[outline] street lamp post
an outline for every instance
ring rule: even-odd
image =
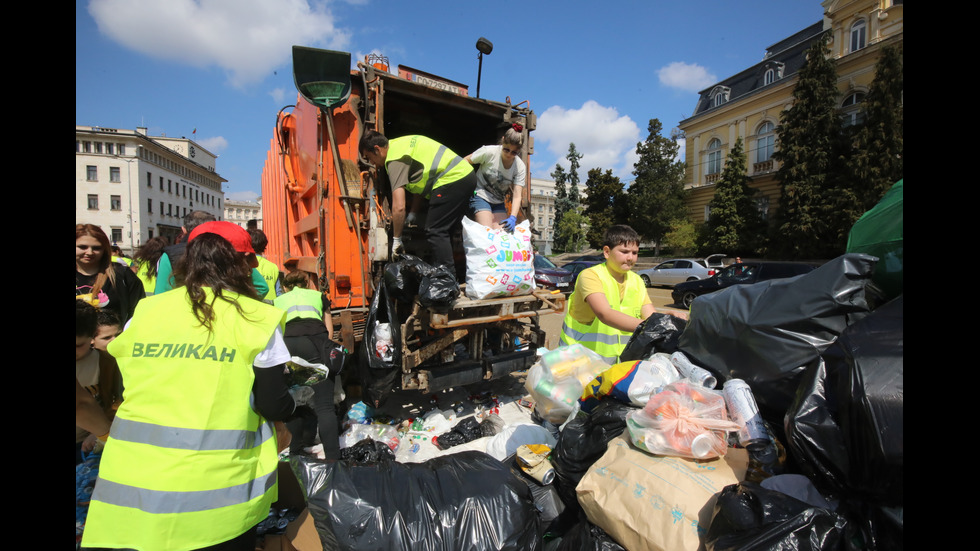
[[[480,37],[476,43],[476,47],[480,53],[479,53],[478,59],[479,57],[477,96],[478,99],[480,96],[480,88],[482,72],[482,59],[484,54],[489,55],[492,51],[493,45],[490,41],[483,37]]]

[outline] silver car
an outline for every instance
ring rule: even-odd
[[[709,277],[714,272],[703,265],[703,261],[695,259],[672,259],[661,263],[652,268],[637,271],[646,286],[670,286],[687,281],[699,280]]]

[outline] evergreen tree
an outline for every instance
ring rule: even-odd
[[[583,229],[587,222],[586,218],[579,212],[579,208],[568,211],[562,219],[560,223],[556,222],[555,229],[556,234],[559,233],[566,238],[563,251],[568,252],[580,252],[585,244],[585,233]]]
[[[741,256],[755,251],[762,228],[761,217],[752,198],[754,191],[748,184],[748,178],[746,172],[746,159],[742,139],[738,138],[730,151],[710,205],[710,216],[706,224],[706,241],[701,248],[706,250],[723,251],[730,255]]]
[[[676,160],[679,148],[676,142],[661,135],[662,125],[658,119],[650,119],[648,126],[648,136],[645,142],[637,144],[636,151],[639,157],[633,171],[635,178],[628,190],[627,196],[629,224],[646,240],[653,240],[656,244],[656,252],[659,256],[660,243],[676,224],[688,219],[684,201],[686,193],[683,186],[684,163]]]
[[[566,157],[570,163],[570,167],[568,177],[569,188],[568,193],[569,198],[573,205],[577,207],[581,205],[581,200],[579,192],[579,178],[578,171],[580,167],[579,160],[584,156],[578,153],[574,143],[569,143],[569,151]]]
[[[855,188],[858,204],[857,217],[874,207],[895,182],[903,178],[903,53],[901,47],[882,47],[875,71],[875,78],[862,105],[863,121],[855,135],[852,158],[849,163],[851,185]]]
[[[794,102],[792,107],[782,113],[777,129],[778,149],[773,156],[780,164],[776,177],[780,184],[781,196],[773,227],[772,250],[784,258],[830,258],[843,251],[846,240],[846,231],[841,235],[842,215],[839,209],[854,202],[853,192],[841,185],[842,125],[837,109],[837,72],[824,36],[810,48],[793,92]]]
[[[561,230],[563,217],[568,212],[573,209],[566,190],[566,183],[568,176],[560,164],[556,164],[555,170],[551,174],[555,184],[555,209],[553,239],[553,250],[558,251],[564,251],[567,243],[567,238]]]
[[[609,227],[625,220],[625,196],[622,182],[608,170],[604,173],[598,167],[588,171],[588,177],[585,185],[587,194],[584,202],[585,208],[583,213],[588,220],[589,226],[586,239],[592,248],[601,248],[604,234]]]

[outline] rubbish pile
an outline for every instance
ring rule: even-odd
[[[870,283],[877,258],[855,252],[844,255],[803,276],[726,289],[695,300],[688,322],[657,313],[636,329],[630,360],[611,366],[580,345],[540,351],[539,361],[527,371],[521,395],[466,394],[458,388],[403,417],[361,405],[352,409],[342,439],[346,459],[330,462],[296,456],[289,463],[305,493],[312,522],[323,549],[663,550],[806,549],[883,549],[903,543],[903,296],[889,297]]]

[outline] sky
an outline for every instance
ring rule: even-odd
[[[649,119],[660,119],[664,136],[693,113],[700,91],[762,60],[767,47],[822,18],[820,0],[703,0],[699,2],[644,0],[486,2],[435,0],[420,2],[389,0],[76,0],[76,124],[125,129],[146,126],[150,136],[188,137],[218,156],[216,171],[228,181],[224,187],[228,199],[255,200],[261,192],[261,173],[280,108],[297,102],[291,67],[291,46],[298,45],[352,52],[352,64],[372,53],[386,55],[393,68],[401,64],[468,85],[475,96],[479,61],[475,43],[482,36],[493,42],[493,51],[483,58],[479,97],[498,101],[527,102],[538,116],[530,167],[533,178],[550,179],[556,163],[569,167],[565,158],[570,141],[582,155],[579,177],[584,183],[589,169],[611,170],[625,182],[630,182],[637,143],[646,139]]]

